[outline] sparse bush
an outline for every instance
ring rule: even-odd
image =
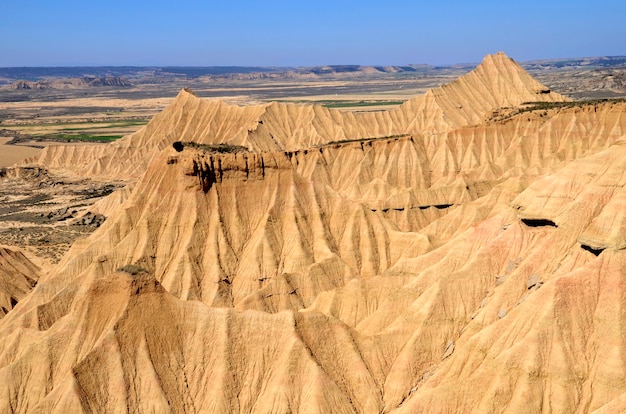
[[[519,108],[503,108],[505,113],[503,115],[500,110],[495,112],[490,119],[490,121],[505,121],[523,113],[539,111],[546,111],[551,109],[570,108],[582,108],[588,106],[596,106],[600,104],[611,103],[619,103],[626,102],[626,99],[622,98],[615,99],[594,99],[573,101],[561,102],[523,102]]]
[[[129,264],[117,269],[118,272],[124,272],[133,276],[137,275],[141,273],[148,273],[148,270],[136,265],[132,264]]]
[[[350,139],[331,141],[324,145],[329,145],[344,144],[358,142],[364,142],[380,140],[400,138],[410,136],[410,134],[400,134],[396,135],[393,135],[377,137],[370,137]]]
[[[182,151],[184,147],[188,147],[202,150],[208,152],[228,153],[247,152],[248,148],[244,146],[237,145],[224,143],[218,144],[201,144],[194,142],[182,142],[178,141],[173,144],[174,149],[178,152]]]

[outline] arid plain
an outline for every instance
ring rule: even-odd
[[[519,63],[498,52],[477,65],[452,66],[277,68],[226,74],[153,73],[25,80],[1,72],[0,115],[2,133],[0,195],[0,412],[291,412],[314,413],[585,412],[612,413],[626,410],[626,115],[625,58],[592,58]]]

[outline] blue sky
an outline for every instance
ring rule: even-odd
[[[626,55],[626,0],[464,1],[451,0],[407,1],[382,0],[254,1],[240,0],[222,1],[156,0],[148,1],[0,0],[0,66],[153,65],[207,66],[230,65],[259,66],[302,66],[331,64],[396,65],[414,63],[445,64],[480,61],[485,54],[502,51],[519,61],[547,58],[610,55]]]

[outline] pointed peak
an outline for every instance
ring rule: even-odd
[[[185,87],[179,92],[178,96],[182,96],[189,95],[196,97],[198,97],[190,88],[186,87]]]
[[[232,106],[220,99],[204,99],[197,95],[194,91],[187,87],[181,89],[178,94],[170,104],[165,108],[164,113],[170,108],[174,109],[182,105],[201,105],[205,107],[227,107]]]
[[[517,105],[523,102],[536,101],[564,101],[569,99],[559,94],[552,92],[549,88],[542,84],[513,59],[501,51],[494,54],[486,55],[481,63],[471,72],[459,78],[478,90],[482,94],[491,95],[496,107]]]
[[[487,54],[483,59],[483,61],[488,60],[497,60],[499,59],[504,60],[508,60],[514,62],[514,60],[508,56],[505,52],[499,51],[498,52],[491,54]]]
[[[191,100],[196,99],[200,99],[190,88],[186,87],[182,88],[174,99],[172,103],[178,103],[176,102],[182,103],[186,102],[191,99]]]
[[[497,71],[501,71],[513,68],[517,71],[526,72],[515,60],[511,58],[503,52],[496,52],[498,53],[486,55],[476,69],[486,69],[490,71],[494,70]]]
[[[228,107],[237,106],[223,101],[222,99],[214,98],[203,98],[197,95],[192,89],[186,87],[181,89],[178,94],[173,101],[173,103],[180,103],[184,104],[190,102],[194,104],[200,101],[202,105],[209,106]]]

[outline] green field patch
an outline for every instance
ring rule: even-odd
[[[80,142],[111,142],[119,139],[123,137],[123,135],[102,135],[84,134],[77,133],[79,134],[48,134],[44,136],[39,136],[46,140],[71,142],[75,141]]]
[[[317,101],[314,103],[319,104],[325,107],[330,108],[343,108],[358,107],[381,106],[388,106],[401,105],[405,101],[367,101],[363,100],[357,101],[341,100],[331,101]]]
[[[59,130],[66,131],[93,129],[100,129],[119,128],[137,126],[142,126],[147,124],[149,120],[140,119],[132,120],[116,121],[108,121],[104,120],[100,121],[96,120],[92,121],[78,122],[50,122],[34,124],[27,123],[21,124],[0,124],[0,128],[33,128],[42,127],[59,128]],[[98,124],[107,124],[105,125],[98,126]],[[66,128],[60,128],[66,126]]]
[[[146,125],[149,121],[127,121],[123,122],[119,122],[113,123],[107,122],[107,125],[103,125],[97,126],[98,123],[94,123],[68,124],[71,125],[86,125],[79,127],[69,127],[60,129],[60,131],[78,131],[88,129],[92,130],[97,129],[108,129],[129,127]]]

